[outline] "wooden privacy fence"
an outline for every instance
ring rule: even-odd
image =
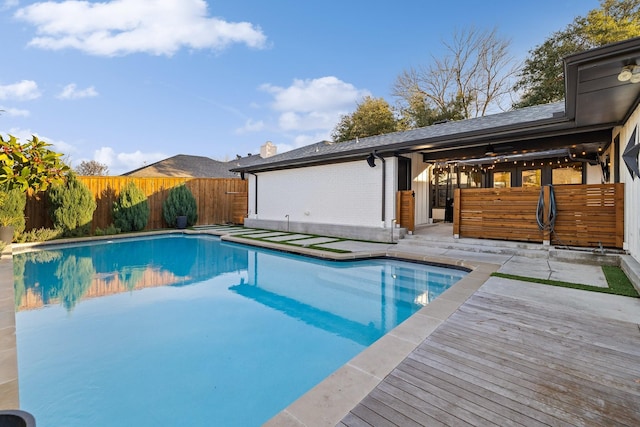
[[[128,182],[132,182],[142,190],[148,198],[150,210],[150,216],[146,229],[156,229],[170,227],[164,220],[162,213],[162,206],[170,189],[184,183],[192,192],[196,200],[198,211],[198,218],[197,225],[231,223],[242,224],[247,212],[247,181],[236,178],[181,178],[177,177],[163,178],[147,178],[82,176],[78,179],[86,184],[95,197],[97,204],[97,208],[93,215],[92,230],[98,227],[105,228],[113,223],[112,212],[113,203],[117,198],[121,190]],[[38,198],[32,197],[28,199],[25,213],[27,220],[26,229],[46,227],[50,229],[53,225],[48,212],[49,208],[46,195],[41,194]]]
[[[622,183],[614,184],[582,185],[561,185],[553,187],[553,196],[549,186],[542,187],[512,188],[458,189],[454,190],[454,234],[463,237],[538,242],[549,241],[553,244],[583,247],[599,247],[622,248],[624,237],[624,188]],[[552,230],[540,230],[537,220],[537,212],[541,191],[543,192],[542,219],[546,221],[553,201],[555,201],[555,223]]]

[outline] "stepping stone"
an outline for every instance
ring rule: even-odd
[[[278,232],[266,232],[260,231],[262,232],[242,233],[239,234],[246,234],[253,238],[266,238],[280,236],[287,234],[288,233]]]
[[[231,230],[230,229],[229,234],[235,233],[233,234],[247,234],[264,233],[264,230],[249,229],[243,228],[238,228],[236,229]]]
[[[282,242],[294,240],[305,239],[313,237],[308,235],[302,234],[289,234],[287,235],[279,236],[271,238],[265,239],[267,240],[277,242]],[[290,242],[293,243],[297,243],[295,242]]]
[[[306,246],[323,244],[331,242],[335,242],[337,239],[335,238],[321,237],[317,237],[315,238],[296,240],[292,242],[289,242],[290,244],[298,246]]]

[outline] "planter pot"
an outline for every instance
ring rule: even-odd
[[[14,226],[0,226],[0,241],[5,243],[7,244],[11,244],[13,239],[14,230]]]
[[[13,427],[35,427],[36,425],[35,418],[29,413],[25,411],[19,410],[0,410],[0,426]]]
[[[179,229],[185,229],[187,226],[187,216],[178,216],[176,219],[176,227]]]

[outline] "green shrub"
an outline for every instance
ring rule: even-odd
[[[21,189],[16,188],[7,191],[5,186],[4,188],[0,189],[0,226],[10,226],[14,227],[14,239],[24,231],[25,227],[25,217],[26,195]]]
[[[121,229],[117,228],[114,224],[110,224],[109,226],[104,229],[98,228],[95,229],[94,234],[97,236],[113,235],[121,233]]]
[[[179,186],[175,187],[170,190],[167,198],[163,204],[163,217],[169,226],[176,226],[176,218],[179,216],[187,216],[187,226],[193,226],[197,221],[197,206],[195,198],[190,190],[184,185],[184,184]]]
[[[72,237],[88,235],[90,230],[93,214],[97,206],[95,199],[93,195],[86,185],[78,180],[75,175],[70,174],[65,185],[56,185],[51,188],[48,193],[50,204],[50,212],[55,228],[61,230],[63,235],[67,237]]]
[[[143,191],[132,182],[128,182],[122,190],[114,203],[112,212],[115,226],[124,232],[137,231],[143,230],[146,226],[148,222],[150,212],[147,198]]]
[[[38,229],[33,229],[19,235],[17,240],[19,243],[34,242],[42,242],[52,240],[59,238],[63,233],[59,230],[52,229],[46,228],[40,228]]]

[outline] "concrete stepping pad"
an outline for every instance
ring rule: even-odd
[[[313,237],[313,236],[302,234],[286,234],[288,235],[279,236],[271,238],[267,238],[266,240],[277,242],[287,242],[292,240],[297,241],[301,239],[307,239]],[[296,242],[291,242],[294,243]]]

